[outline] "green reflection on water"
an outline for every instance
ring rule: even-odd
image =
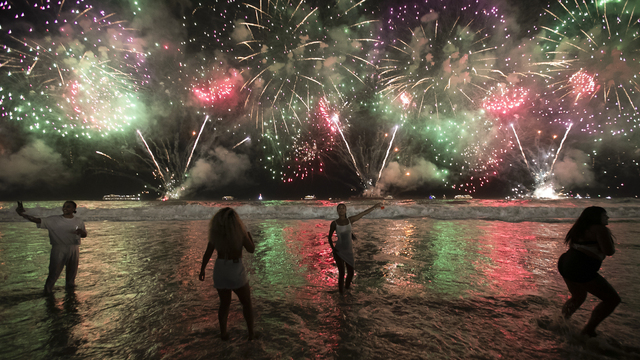
[[[253,226],[258,228],[259,240],[256,244],[256,249],[252,264],[255,269],[255,275],[260,283],[274,285],[281,289],[286,289],[287,287],[304,285],[306,282],[303,275],[306,267],[297,265],[301,262],[301,254],[300,247],[304,245],[299,242],[295,241],[296,237],[295,229],[290,226],[287,221],[271,219],[263,221]]]
[[[468,230],[471,229],[456,221],[438,221],[433,224],[433,231],[427,236],[431,241],[431,252],[433,256],[433,264],[426,263],[422,273],[423,282],[429,285],[429,289],[455,296],[461,296],[468,290],[474,289],[476,285],[472,283],[477,271],[474,264],[479,256],[477,252],[477,241],[478,233]]]

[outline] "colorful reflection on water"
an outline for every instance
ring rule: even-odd
[[[231,341],[220,342],[217,320],[218,296],[212,286],[212,263],[208,266],[206,282],[197,281],[201,258],[207,243],[207,221],[132,222],[88,222],[89,236],[81,246],[81,263],[75,292],[66,293],[60,279],[54,299],[41,296],[47,269],[49,249],[46,233],[27,223],[0,223],[0,298],[1,304],[0,357],[8,359],[93,358],[173,359],[208,358],[420,358],[515,357],[560,359],[570,357],[596,358],[605,353],[599,346],[582,344],[573,338],[595,303],[591,297],[570,323],[557,322],[559,307],[569,293],[555,269],[557,257],[565,250],[562,239],[570,223],[512,223],[472,220],[444,221],[429,219],[364,219],[354,224],[356,264],[354,287],[344,296],[337,294],[337,272],[327,241],[329,220],[246,220],[256,243],[256,253],[243,255],[250,277],[259,339],[250,343],[245,341],[246,331],[241,308],[234,295],[229,321]],[[624,302],[602,326],[604,343],[615,336],[607,351],[622,358],[640,355],[633,347],[640,322],[640,302],[637,298],[639,241],[636,223],[615,223],[610,226],[619,239],[618,255],[606,260],[602,272],[620,292]]]

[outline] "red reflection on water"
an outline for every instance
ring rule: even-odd
[[[492,288],[505,295],[521,295],[530,291],[537,291],[536,282],[532,280],[535,269],[529,261],[531,257],[530,251],[535,242],[534,230],[529,223],[514,223],[492,222],[482,229],[487,233],[481,241],[489,247],[486,252],[491,260],[489,264],[478,262],[477,267],[483,271]]]
[[[337,280],[338,272],[327,237],[329,230],[329,222],[306,222],[302,224],[305,228],[294,231],[299,240],[304,242],[301,247],[292,250],[299,251],[301,260],[299,266],[304,266],[306,269],[305,279],[312,285],[322,287],[335,287],[337,290]],[[329,205],[327,200],[325,206]]]
[[[301,340],[320,351],[326,356],[334,356],[339,344],[340,334],[345,317],[341,307],[338,303],[342,296],[337,293],[338,287],[337,283],[338,271],[327,238],[330,222],[326,221],[318,222],[313,220],[311,221],[296,222],[297,226],[284,229],[285,239],[289,249],[299,260],[298,267],[309,285],[302,291],[297,291],[295,295],[296,303],[316,314],[321,323],[320,328],[309,328],[309,324],[304,324],[299,336]],[[325,206],[335,206],[331,202],[325,201]]]

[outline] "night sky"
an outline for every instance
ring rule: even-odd
[[[33,0],[0,2],[0,200],[99,199],[105,194],[144,194],[144,198],[218,199],[225,194],[244,199],[297,199],[311,193],[320,198],[343,198],[360,195],[405,198],[466,194],[479,198],[497,198],[560,193],[619,197],[640,195],[638,132],[640,93],[640,14],[629,10],[640,5],[640,0],[597,2],[577,7],[575,1],[348,1],[278,2],[278,8],[256,1],[67,1],[63,5]]]

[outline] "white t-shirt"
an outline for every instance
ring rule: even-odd
[[[62,215],[57,215],[44,218],[41,219],[41,223],[36,225],[39,228],[49,230],[50,244],[53,245],[80,245],[81,241],[81,236],[76,234],[76,230],[79,229],[86,231],[84,223],[82,219],[76,216],[72,218],[66,218]]]

